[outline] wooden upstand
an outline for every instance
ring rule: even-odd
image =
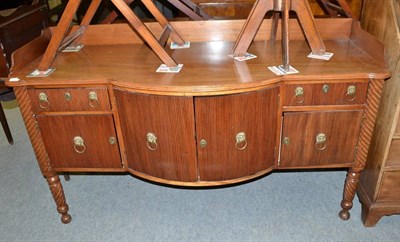
[[[126,172],[156,182],[180,186],[214,186],[236,183],[258,177],[277,169],[349,168],[345,184],[341,218],[348,219],[360,173],[364,167],[384,80],[390,76],[385,67],[383,46],[363,30],[351,19],[324,19],[316,21],[327,51],[335,53],[329,61],[306,58],[311,51],[296,20],[290,22],[290,45],[291,65],[298,70],[299,74],[276,76],[267,67],[283,64],[280,40],[272,47],[266,39],[271,27],[271,21],[265,19],[248,51],[258,57],[241,63],[229,57],[244,20],[228,21],[172,22],[172,24],[191,45],[189,49],[166,50],[177,62],[185,65],[179,73],[155,73],[161,61],[125,24],[88,26],[82,41],[84,48],[75,53],[59,53],[52,65],[56,70],[49,77],[25,77],[37,67],[51,36],[49,31],[14,53],[12,75],[6,85],[14,87],[20,107],[41,171],[46,178],[64,224],[71,221],[58,172]],[[149,23],[148,27],[154,34],[163,31],[157,23]]]

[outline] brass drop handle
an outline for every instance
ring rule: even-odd
[[[147,143],[146,143],[148,148],[153,151],[157,149],[158,148],[157,139],[156,135],[152,133],[148,132],[146,138],[147,136]]]
[[[247,146],[246,134],[244,132],[240,132],[236,134],[236,149],[240,150],[244,150]]]
[[[86,151],[86,146],[85,146],[83,138],[79,136],[75,136],[73,139],[74,146],[74,150],[78,153],[82,154],[83,153]]]
[[[346,96],[347,101],[354,101],[356,97],[356,87],[354,85],[350,85],[349,87],[348,85]]]
[[[304,102],[304,88],[302,87],[297,87],[295,90],[295,95],[296,103],[300,104]]]
[[[88,95],[89,101],[89,103],[90,107],[95,108],[98,106],[99,106],[99,102],[98,100],[97,93],[93,91],[91,91],[91,93],[90,91]]]
[[[324,133],[321,133],[317,134],[317,135],[315,139],[316,141],[315,140],[315,145],[314,145],[317,150],[322,151],[326,149],[327,145],[326,139],[326,135]]]
[[[49,100],[48,102],[48,97],[46,93],[41,92],[40,94],[39,92],[39,106],[43,109],[48,109],[50,105]]]

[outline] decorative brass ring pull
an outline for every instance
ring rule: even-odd
[[[296,103],[300,104],[304,102],[304,91],[303,87],[297,87],[295,90],[295,95]]]
[[[356,97],[356,87],[354,85],[350,85],[347,89],[346,97],[347,101],[354,101]]]
[[[99,106],[99,102],[98,100],[97,93],[93,91],[91,91],[91,93],[90,91],[88,95],[89,99],[89,103],[90,107],[95,108]]]
[[[158,148],[157,141],[157,136],[156,138],[155,134],[149,132],[148,134],[147,132],[147,146],[149,149],[154,151],[155,150]]]
[[[48,102],[48,97],[46,93],[41,92],[40,94],[39,92],[39,106],[43,109],[48,109],[50,105],[49,100]]]
[[[78,136],[77,136],[73,138],[74,145],[74,149],[77,153],[81,153],[80,154],[85,152],[86,150],[86,146],[84,145],[84,141],[82,137]]]
[[[323,133],[319,133],[316,137],[315,148],[320,151],[322,151],[326,149],[327,145],[326,139],[326,135]]]
[[[236,139],[236,149],[240,150],[244,150],[247,146],[246,134],[243,132],[239,132],[238,134],[237,132]]]

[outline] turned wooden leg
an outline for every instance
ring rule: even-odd
[[[343,201],[342,199],[341,205],[342,209],[339,214],[340,218],[344,220],[349,220],[350,216],[349,210],[353,207],[353,201],[358,183],[359,182],[360,172],[354,172],[353,170],[349,170],[346,178],[343,196]]]
[[[4,131],[6,135],[7,139],[10,144],[13,144],[14,141],[13,140],[10,129],[9,128],[5,114],[0,102],[0,121],[2,125]]]
[[[71,180],[70,179],[70,175],[68,174],[64,174],[64,179],[67,181]]]
[[[63,189],[58,175],[54,172],[51,166],[50,161],[46,152],[42,137],[37,125],[32,109],[28,93],[26,87],[15,87],[14,90],[21,112],[29,137],[39,165],[41,171],[47,181],[57,207],[58,212],[61,214],[61,219],[62,223],[68,223],[71,221],[71,217],[68,213],[69,208],[66,202]]]
[[[69,208],[66,202],[66,201],[61,183],[58,175],[56,174],[52,174],[51,176],[47,177],[46,178],[47,181],[57,207],[57,211],[61,214],[61,219],[62,223],[66,224],[70,222],[71,221],[71,217],[68,213]]]
[[[383,88],[384,80],[374,80],[370,82],[370,83],[367,97],[363,123],[361,128],[355,160],[353,166],[349,171],[346,178],[343,195],[343,199],[341,203],[342,210],[340,211],[339,215],[341,219],[345,220],[349,219],[350,215],[349,211],[353,205],[353,201],[361,172],[363,171],[367,158],[368,151],[374,127],[380,100]]]

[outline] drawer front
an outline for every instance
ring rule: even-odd
[[[354,160],[357,143],[360,130],[360,126],[363,115],[363,111],[340,111],[336,112],[308,112],[284,113],[282,137],[280,167],[321,167],[342,164],[351,164]]]
[[[395,134],[396,137],[400,137],[400,117],[397,121],[397,124]]]
[[[368,88],[368,83],[353,83],[349,82],[347,83],[303,84],[288,84],[284,86],[284,106],[295,106],[318,105],[342,105],[363,104],[365,101]]]
[[[29,89],[28,94],[29,92],[34,113],[57,111],[95,111],[110,110],[110,105],[108,96],[108,92],[106,88],[65,88],[61,89]]]
[[[400,168],[400,139],[393,139],[391,143],[386,163],[386,166],[396,166]]]
[[[377,201],[380,202],[400,202],[400,170],[398,171],[388,171],[384,172],[382,180],[382,184],[381,182],[380,187],[379,193],[377,197]]]
[[[49,158],[53,167],[58,168],[122,168],[118,144],[116,138],[116,134],[112,115],[53,115],[49,116],[43,115],[38,115],[37,119]]]

